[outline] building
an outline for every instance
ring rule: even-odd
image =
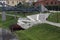
[[[14,6],[18,4],[21,0],[6,0],[7,5]]]
[[[16,5],[20,2],[23,4],[24,3],[30,3],[38,1],[36,0],[6,0],[7,4],[11,6],[15,6]]]
[[[49,10],[53,10],[57,11],[60,10],[60,0],[37,0],[39,1],[35,2],[35,6],[42,4],[43,5]]]
[[[60,5],[60,0],[38,0],[36,3],[36,5],[41,4],[45,6],[50,5],[50,6],[54,5],[57,6],[55,5]]]

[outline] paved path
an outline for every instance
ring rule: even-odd
[[[45,21],[45,23],[52,25],[59,27],[60,27],[60,23],[56,23],[48,21]]]
[[[39,15],[39,19],[44,23],[45,23],[56,26],[60,27],[60,23],[56,23],[52,22],[46,20],[47,17],[48,19],[49,14],[50,13],[46,14],[41,14]],[[19,16],[18,16],[10,14],[6,14],[6,15],[11,16],[21,17]],[[32,18],[35,18],[37,17],[33,17],[33,16],[32,14]],[[0,14],[1,14],[1,13],[0,12]]]
[[[45,23],[56,26],[60,27],[60,23],[56,23],[52,22],[46,20],[47,17],[48,19],[49,13],[45,14],[47,13],[43,14],[42,12],[39,16],[39,20],[43,22],[44,23]],[[36,20],[38,14],[36,15],[31,15],[30,17]],[[12,16],[21,17],[17,15],[8,14],[5,15]],[[1,13],[0,12],[0,14],[1,14]]]
[[[27,29],[31,27],[36,24],[45,23],[46,19],[49,15],[49,13],[46,14],[45,12],[45,14],[41,13],[39,14],[38,14],[27,16],[27,18],[19,18],[17,24],[21,26],[22,28]]]
[[[6,14],[6,15],[16,17],[14,16],[19,17],[21,16],[10,14]],[[1,12],[0,14],[2,14]]]
[[[32,27],[33,25],[35,25],[35,24],[39,24],[39,23],[47,23],[47,24],[53,25],[58,27],[60,27],[60,23],[54,23],[54,22],[50,22],[46,20],[50,14],[50,13],[45,13],[45,14],[43,13],[27,16],[28,19],[25,19],[23,18],[23,19],[19,19],[18,23],[17,24],[23,27],[22,28],[28,29],[28,28]],[[29,20],[29,19],[31,19]],[[24,21],[26,21],[24,22]],[[25,22],[27,22],[25,23]],[[28,20],[28,21],[27,21]]]

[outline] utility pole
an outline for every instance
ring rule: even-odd
[[[58,14],[59,12],[57,12],[57,24],[59,20],[58,19]],[[59,11],[59,5],[58,7],[58,11]]]
[[[5,10],[5,3],[1,3],[2,5],[2,21],[6,21],[6,14],[4,10]]]

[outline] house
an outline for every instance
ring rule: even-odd
[[[17,5],[20,1],[21,0],[6,0],[7,5],[13,6]]]
[[[54,6],[59,5],[60,5],[60,0],[39,0],[34,4],[36,5],[41,4],[45,6],[51,5],[49,6],[56,5]]]

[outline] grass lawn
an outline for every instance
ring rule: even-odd
[[[20,40],[60,40],[60,28],[57,28],[57,27],[46,24],[40,24],[33,26],[33,27],[26,30],[17,31],[15,32],[17,35],[19,39]]]
[[[17,22],[17,21],[18,20],[13,17],[9,16],[5,16],[8,18],[5,19],[7,20],[3,22],[0,14],[0,27],[5,28],[9,28],[10,25]]]
[[[34,25],[34,26],[26,30],[17,31],[14,33],[18,36],[19,40],[60,40],[60,28],[50,25],[46,24],[37,24],[39,25]],[[4,22],[1,21],[1,14],[0,16],[0,27],[5,28],[9,28],[10,25],[17,22],[17,19],[13,18],[15,17],[7,16],[7,20]]]
[[[2,18],[0,14],[0,27],[7,28],[12,24],[17,22],[17,19],[13,18],[15,17],[7,16],[7,20],[4,22],[2,22]],[[25,13],[18,13],[16,14],[16,12],[10,11],[11,12],[6,12],[6,14],[7,14],[17,15],[22,17],[26,17],[26,15],[38,14],[36,13],[38,12],[29,13],[25,14],[27,13],[23,14]]]
[[[51,13],[47,20],[58,23],[60,23],[60,13]]]

